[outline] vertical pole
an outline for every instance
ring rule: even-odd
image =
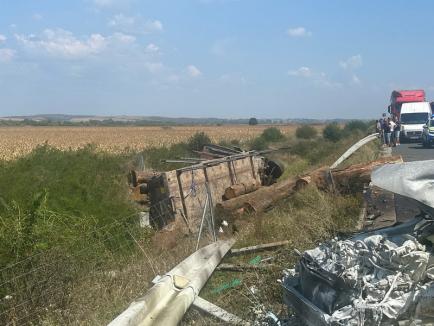
[[[215,229],[214,213],[213,210],[214,206],[213,203],[210,189],[209,184],[208,182],[205,183],[207,194],[207,199],[209,198],[209,200],[207,200],[209,202],[209,206],[211,221],[211,229],[214,242],[218,241],[217,240]]]
[[[208,204],[208,197],[207,195],[203,211],[200,227],[198,235],[196,247],[196,251],[198,250],[200,239],[202,231],[205,218]]]

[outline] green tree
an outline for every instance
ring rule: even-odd
[[[274,127],[268,127],[270,128],[266,128],[262,133],[261,136],[265,141],[269,142],[273,142],[278,141],[283,139],[284,137],[280,130],[278,128]]]
[[[250,118],[248,123],[250,124],[248,125],[258,125],[258,121],[255,117],[251,117],[253,118]]]
[[[211,143],[211,140],[207,134],[203,132],[197,132],[191,137],[189,139],[187,143],[189,149],[193,151],[198,151],[202,150],[203,146]]]
[[[324,139],[328,140],[332,142],[338,142],[343,136],[343,131],[340,126],[336,123],[330,123],[325,127],[323,131],[323,135]]]

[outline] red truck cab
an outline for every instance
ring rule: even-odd
[[[388,112],[393,115],[399,118],[400,117],[401,107],[403,103],[414,102],[426,102],[425,95],[425,90],[394,90],[391,95],[390,104],[388,108]]]

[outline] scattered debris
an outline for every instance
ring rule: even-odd
[[[252,265],[259,265],[261,262],[262,257],[258,255],[258,256],[255,257],[249,261],[249,264]]]
[[[216,294],[218,294],[228,289],[241,285],[242,281],[239,279],[236,278],[231,281],[227,283],[223,284],[220,286],[212,290],[211,293]]]

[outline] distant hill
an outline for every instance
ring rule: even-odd
[[[151,125],[208,125],[231,124],[248,124],[249,118],[241,119],[205,118],[173,117],[147,116],[130,116],[126,115],[108,116],[78,115],[56,114],[37,114],[39,115],[17,116],[12,116],[0,117],[0,125],[136,125],[140,126]],[[339,122],[344,122],[349,120],[339,119],[330,120],[316,119],[258,119],[259,124],[302,124],[307,123],[314,124],[334,121]]]

